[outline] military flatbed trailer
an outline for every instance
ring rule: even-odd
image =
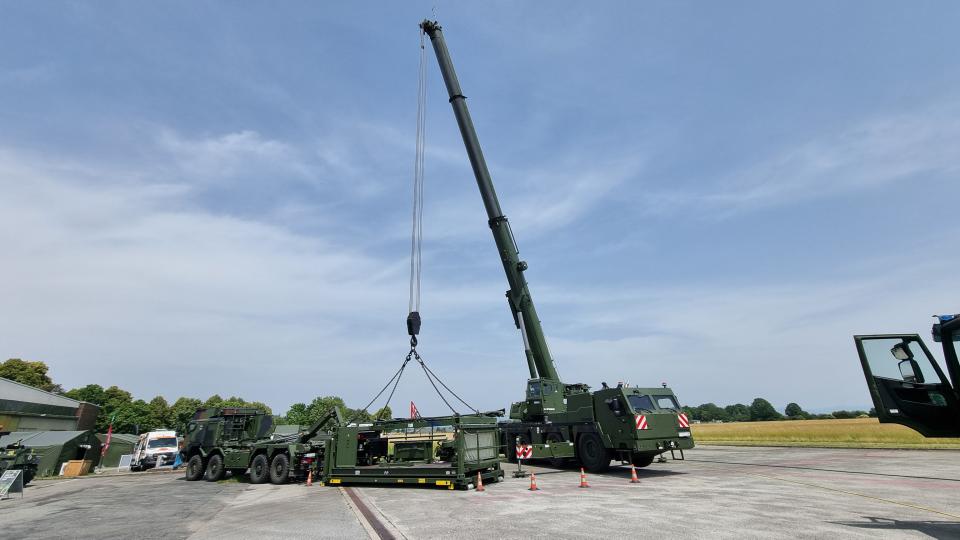
[[[430,486],[451,489],[468,489],[474,487],[478,475],[486,482],[499,482],[504,474],[500,466],[500,440],[496,417],[481,414],[418,418],[413,420],[396,419],[365,424],[347,424],[335,429],[326,451],[322,482],[327,485],[368,484],[406,486]]]

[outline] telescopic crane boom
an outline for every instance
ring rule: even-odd
[[[431,40],[449,96],[449,100],[456,118],[487,214],[488,220],[504,269],[510,288],[506,294],[512,314],[523,338],[531,379],[546,379],[560,383],[559,378],[523,272],[527,269],[527,263],[520,259],[518,249],[508,219],[502,212],[467,105],[442,34],[440,25],[434,21],[421,22],[421,27]]]

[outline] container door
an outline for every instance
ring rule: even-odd
[[[897,335],[854,336],[861,363],[879,420],[884,423],[897,423],[912,428],[927,437],[960,437],[960,404],[954,391],[940,367],[917,334]]]

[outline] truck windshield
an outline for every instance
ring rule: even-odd
[[[167,437],[161,438],[153,439],[148,442],[148,448],[175,447],[177,447],[177,439],[173,437]]]
[[[676,401],[674,397],[669,395],[663,395],[661,396],[655,396],[657,406],[661,409],[680,411],[680,408]]]
[[[627,396],[631,408],[635,411],[640,411],[653,412],[655,409],[653,402],[650,396],[632,394]]]

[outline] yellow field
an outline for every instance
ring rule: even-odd
[[[715,424],[691,424],[694,441],[705,444],[797,446],[832,447],[891,448],[947,448],[960,449],[960,438],[927,439],[911,429],[895,424],[881,424],[874,418],[856,419],[804,420],[789,421],[745,422]]]

